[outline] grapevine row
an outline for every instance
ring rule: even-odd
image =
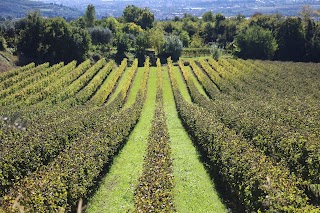
[[[81,198],[86,198],[96,184],[95,181],[101,174],[106,165],[111,162],[114,155],[122,145],[139,118],[145,98],[146,96],[138,95],[134,104],[129,108],[120,110],[120,111],[99,121],[99,125],[95,127],[96,130],[78,137],[76,142],[59,154],[53,161],[36,172],[22,179],[8,194],[2,204],[5,210],[10,211],[13,200],[20,194],[23,194],[18,203],[33,212],[40,212],[61,211],[62,209],[69,211],[75,207],[77,202]],[[109,109],[103,106],[100,110],[101,116]],[[146,89],[145,85],[141,85],[140,93]]]
[[[117,70],[114,72],[116,72],[114,76],[112,76],[112,79],[106,79],[102,85],[101,86],[101,87],[88,102],[88,104],[93,105],[101,106],[107,99],[110,95],[119,79],[123,74],[127,66],[127,59],[125,58],[121,63],[121,64]]]
[[[111,61],[105,65],[92,79],[86,86],[82,89],[73,97],[68,99],[64,104],[73,106],[76,105],[83,105],[86,101],[90,99],[90,98],[96,91],[102,83],[108,76],[112,69],[114,65],[114,61]]]
[[[172,165],[172,161],[170,157],[171,152],[169,136],[163,104],[162,73],[160,60],[158,58],[157,63],[157,83],[156,104],[156,108],[152,123],[151,129],[148,138],[147,154],[144,159],[144,169],[142,175],[139,179],[139,183],[135,191],[135,205],[138,212],[149,212],[153,211],[160,212],[169,212],[174,211],[172,190],[173,186]]]
[[[60,63],[55,65],[47,69],[49,74],[43,78],[38,80],[39,81],[34,82],[34,84],[30,84],[15,93],[11,95],[6,97],[3,101],[4,104],[18,105],[22,105],[18,102],[23,101],[27,98],[28,95],[33,94],[39,92],[42,88],[47,86],[50,82],[54,81],[57,77],[61,77],[62,75],[66,74],[66,69],[64,69],[64,63],[62,62]],[[72,62],[67,65],[74,67],[76,62]]]
[[[32,74],[34,73],[34,71],[35,63],[31,63],[22,67],[5,72],[0,74],[0,90],[2,90],[7,88],[15,83],[16,83],[26,78]]]
[[[49,64],[50,63],[45,63],[34,68],[33,70],[34,74],[24,79],[22,79],[18,78],[17,80],[18,82],[10,86],[5,89],[0,91],[0,98],[2,99],[9,95],[14,93],[28,85],[37,81],[37,80],[42,78],[46,76],[51,72],[54,71],[52,68],[48,68]]]
[[[39,92],[34,94],[31,96],[27,98],[26,102],[28,105],[37,103],[46,99],[50,99],[53,95],[57,93],[66,86],[68,85],[76,79],[81,75],[89,68],[90,64],[90,60],[87,60],[82,63],[76,68],[75,67],[75,70],[73,66],[66,66],[64,69],[68,70],[68,73],[62,77],[56,80],[47,87]],[[45,105],[48,103],[41,103],[41,105]]]
[[[195,61],[190,61],[190,65],[196,76],[202,84],[204,87],[204,89],[210,98],[214,99],[219,93],[219,91],[215,84],[213,84],[213,83],[206,74],[204,74],[200,67],[197,65]]]
[[[227,185],[238,197],[244,204],[248,211],[318,211],[316,207],[308,205],[306,196],[300,188],[300,183],[286,168],[280,165],[274,165],[272,161],[240,136],[233,131],[224,126],[214,114],[209,112],[202,108],[193,104],[189,104],[184,100],[179,91],[172,73],[171,72],[172,83],[178,112],[184,124],[188,131],[208,157],[212,163],[218,166],[219,172],[223,180]],[[189,88],[192,93],[201,96],[192,82],[189,80]]]

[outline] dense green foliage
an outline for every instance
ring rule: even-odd
[[[90,34],[92,39],[92,43],[96,45],[101,44],[99,45],[103,44],[105,45],[111,43],[112,41],[113,35],[110,29],[106,28],[99,27],[96,27],[89,29],[89,31]]]
[[[7,43],[5,39],[6,38],[3,38],[0,34],[0,51],[5,51],[7,48]]]
[[[84,21],[86,25],[86,27],[90,28],[94,27],[96,17],[95,8],[92,4],[89,4],[87,7],[84,17]]]
[[[126,7],[123,12],[123,18],[127,23],[131,22],[135,23],[139,25],[144,29],[150,28],[153,26],[154,18],[154,14],[149,11],[150,10],[146,8],[142,9],[133,5],[130,5]]]
[[[17,50],[21,53],[39,62],[48,61],[52,63],[56,63],[62,61],[69,62],[73,60],[83,61],[85,58],[91,44],[91,39],[87,30],[76,28],[72,28],[63,18],[44,19],[36,12],[28,15],[26,19],[20,21],[21,25],[18,29],[20,35],[18,41]]]
[[[181,55],[182,53],[183,44],[177,36],[168,36],[170,37],[166,37],[165,40],[163,47],[162,54],[160,55],[162,55],[167,58],[167,57],[171,57],[173,59],[171,60],[177,61]]]
[[[258,59],[271,59],[273,58],[278,46],[277,45],[275,38],[273,36],[271,31],[258,26],[253,26],[248,28],[244,31],[238,34],[236,38],[236,43],[239,49],[239,51],[238,56],[242,58],[249,59],[247,58]]]
[[[304,58],[305,52],[305,36],[304,34],[302,20],[299,18],[287,18],[287,19],[283,21],[280,25],[276,36],[278,44],[277,58],[280,59],[285,60],[289,60],[298,61]]]

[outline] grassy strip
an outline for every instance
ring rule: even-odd
[[[109,172],[102,182],[99,189],[89,203],[86,211],[87,213],[98,212],[126,212],[132,210],[134,207],[134,191],[135,187],[138,183],[138,179],[141,175],[143,168],[143,153],[145,153],[149,131],[151,127],[152,116],[154,113],[155,108],[156,86],[156,75],[155,68],[151,68],[147,96],[139,121],[131,134],[125,146],[114,160]],[[132,94],[130,94],[129,99],[131,99]]]
[[[136,189],[135,194],[135,204],[137,212],[172,212],[176,209],[173,204],[173,197],[172,193],[173,185],[172,165],[170,141],[169,136],[168,128],[166,124],[166,118],[164,110],[163,85],[163,80],[160,59],[157,59],[157,85],[156,104],[156,108],[152,123],[151,129],[148,138],[148,142],[147,153],[144,159],[144,170],[142,175],[139,179],[139,184]]]
[[[174,200],[175,205],[178,212],[226,212],[226,208],[221,202],[207,173],[204,167],[198,158],[199,156],[193,144],[179,119],[175,106],[173,94],[171,88],[169,77],[167,72],[164,73],[164,88],[165,112],[167,117],[167,121],[172,149],[173,169],[175,179]],[[185,85],[178,84],[182,91],[186,91]],[[180,73],[175,72],[176,76]],[[179,80],[181,82],[181,75]]]
[[[134,102],[138,93],[139,87],[143,77],[143,73],[144,68],[143,67],[139,67],[135,78],[131,88],[126,102],[125,107],[127,107],[131,106]]]
[[[136,59],[133,63],[131,67],[127,69],[123,75],[121,77],[121,79],[120,79],[116,89],[115,90],[110,96],[111,97],[107,100],[107,104],[111,103],[117,96],[119,93],[123,92],[124,88],[125,87],[129,86],[130,88],[131,82],[132,81],[133,81],[135,76],[134,76],[137,70],[138,64],[138,60]],[[124,94],[125,95],[126,95],[128,91]]]
[[[212,99],[216,98],[217,94],[219,94],[220,91],[219,90],[216,86],[210,79],[207,75],[203,73],[202,69],[198,66],[196,62],[192,61],[190,61],[190,66],[191,66],[194,73],[197,78],[203,87],[203,88],[211,99]]]
[[[186,72],[187,70],[189,74],[189,78],[193,81],[199,92],[203,95],[207,97],[207,95],[203,88],[200,84],[196,77],[195,76],[190,66],[186,67]]]
[[[189,94],[189,92],[186,86],[185,81],[178,67],[175,66],[173,69],[175,71],[173,72],[175,79],[176,77],[177,83],[181,93],[185,99],[186,101],[191,102],[191,98]]]

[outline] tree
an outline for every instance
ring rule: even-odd
[[[85,23],[86,23],[86,27],[90,28],[94,27],[95,22],[96,18],[96,16],[95,7],[91,4],[90,3],[87,7],[84,17]]]
[[[32,12],[34,13],[29,13],[25,19],[20,22],[21,26],[18,41],[17,48],[19,52],[23,54],[32,58],[38,58],[42,56],[41,50],[41,46],[40,45],[43,38],[44,30],[44,19],[41,17],[39,12]]]
[[[224,32],[224,25],[222,24],[225,19],[225,15],[224,17],[223,15],[219,13],[219,15],[218,13],[215,17],[215,19],[216,23],[215,21],[214,31],[216,35],[220,35],[218,34],[222,35]]]
[[[144,8],[141,12],[140,17],[139,15],[138,23],[143,29],[147,29],[152,28],[154,20],[154,14],[150,12],[147,8]]]
[[[226,47],[229,43],[233,42],[235,35],[236,37],[237,31],[237,27],[238,21],[235,19],[232,19],[224,21],[223,26],[224,24],[224,34],[222,35],[218,38],[219,42],[219,45]]]
[[[172,22],[171,21],[167,21],[163,23],[163,27],[165,32],[168,33],[172,34],[171,33],[175,30],[176,30],[176,29]]]
[[[43,49],[44,57],[49,61],[54,63],[66,60],[66,57],[68,57],[69,49],[68,47],[69,45],[71,33],[71,28],[69,24],[62,18],[52,18],[54,19],[49,19],[44,22],[44,34],[43,39],[41,42]]]
[[[87,30],[79,28],[72,28],[71,32],[71,36],[69,37],[69,41],[67,57],[68,61],[74,60],[81,61],[85,60],[86,58],[91,45],[91,39],[89,34]]]
[[[5,39],[6,38],[3,38],[0,34],[0,51],[5,51],[7,48],[7,43]]]
[[[123,12],[123,17],[126,23],[127,21],[127,23],[132,22],[137,23],[141,12],[141,9],[138,7],[134,5],[130,5],[126,6],[126,7]]]
[[[84,17],[80,17],[76,20],[74,20],[70,22],[71,25],[75,27],[78,27],[83,29],[87,27],[86,21]]]
[[[62,18],[43,19],[38,13],[30,13],[25,20],[26,21],[21,22],[19,28],[20,32],[20,36],[18,39],[18,44],[17,48],[19,53],[21,53],[25,56],[29,57],[32,61],[36,61],[40,63],[47,61],[52,63],[56,63],[61,61],[68,62],[75,60],[81,61],[84,60],[91,44],[91,39],[87,30],[82,30],[78,28],[73,28]]]
[[[1,37],[1,33],[3,38],[6,42],[7,47],[12,48],[15,46],[16,31],[15,22],[11,20],[5,20],[4,22],[0,23],[0,35]]]
[[[132,22],[128,23],[127,22],[123,28],[123,31],[129,34],[131,34],[135,36],[136,36],[144,31],[142,30],[144,29],[140,28],[142,27]]]
[[[163,53],[162,55],[166,57],[167,59],[170,55],[173,61],[177,61],[181,55],[182,53],[183,45],[181,41],[178,36],[171,35],[165,38],[165,42],[163,48]]]
[[[215,33],[215,29],[213,25],[210,23],[206,23],[203,31],[203,36],[202,36],[204,40],[205,43],[207,43],[216,41],[217,37]]]
[[[149,38],[150,36],[150,42],[153,48],[155,49],[157,54],[161,54],[164,42],[164,32],[161,28],[157,27],[155,27],[150,30]]]
[[[303,60],[305,53],[305,41],[303,28],[302,21],[300,18],[296,18],[288,17],[284,22],[280,24],[279,28],[276,33],[276,38],[278,45],[278,50],[276,54],[276,58],[280,60],[286,60],[299,61]]]
[[[91,39],[88,31],[78,28],[72,28],[64,19],[60,18],[54,18],[46,20],[45,25],[44,37],[42,41],[41,46],[46,47],[43,51],[45,60],[50,62],[55,63],[62,61],[69,62],[73,60],[81,61],[84,60],[89,49],[91,44]]]
[[[308,61],[319,62],[320,60],[320,25],[315,25],[311,23],[308,24],[313,26],[312,33],[312,37],[311,35],[307,36],[310,37],[310,40],[307,40],[306,59]],[[310,20],[309,20],[310,22],[312,21]]]
[[[137,37],[136,35],[134,47],[135,57],[139,59],[139,65],[142,65],[145,60],[146,53],[146,49],[149,47],[149,43],[148,36],[144,33],[140,33]]]
[[[310,5],[304,5],[299,13],[303,20],[306,22],[310,19],[311,19],[312,13],[313,15],[313,10]]]
[[[152,27],[153,26],[154,18],[154,14],[150,12],[150,10],[146,8],[142,9],[133,5],[129,5],[124,9],[123,13],[123,17],[125,21],[125,22],[129,23],[132,22],[139,25],[140,26],[144,29],[147,29]]]
[[[191,14],[185,13],[184,12],[183,19],[182,17],[183,21],[190,21],[195,22],[199,19],[197,17]]]
[[[117,31],[116,30],[119,26],[119,22],[113,17],[109,17],[105,19],[102,19],[100,22],[100,26],[104,27],[102,28],[107,28],[111,30],[113,32]]]
[[[198,35],[194,35],[191,40],[191,42],[189,46],[189,47],[194,48],[200,48],[204,46],[204,42],[202,38]]]
[[[211,12],[213,11],[209,11],[205,13],[204,13],[202,17],[203,21],[208,22],[214,22],[215,18],[213,13]]]
[[[190,42],[190,38],[188,33],[186,31],[182,31],[179,35],[179,39],[180,39],[183,45],[183,47],[188,47]]]
[[[184,21],[183,24],[182,29],[188,32],[189,36],[190,37],[191,37],[195,34],[196,34],[198,30],[197,31],[197,27],[196,24],[191,21]]]
[[[95,28],[90,28],[89,31],[90,34],[92,39],[92,43],[96,45],[100,44],[108,44],[112,42],[113,35],[110,29],[106,28],[98,27],[93,27]]]
[[[277,44],[275,39],[270,31],[259,26],[251,26],[246,29],[246,30],[241,32],[236,38],[236,44],[239,48],[238,52],[238,56],[247,59],[249,58],[254,59],[272,59],[274,55],[277,48]]]
[[[115,36],[115,43],[117,50],[117,55],[123,55],[129,50],[130,44],[130,39],[128,34],[126,33],[121,32],[117,32],[117,34]]]

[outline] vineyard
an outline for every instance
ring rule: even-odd
[[[92,65],[88,59],[79,65],[74,61],[68,64],[60,63],[51,66],[47,63],[36,65],[34,63],[0,74],[0,212],[99,212],[320,212],[320,64],[232,59],[204,59],[173,62],[169,57],[165,66],[158,60],[155,67],[151,66],[148,58],[140,68],[137,58],[131,64],[126,58],[118,65],[113,61],[100,60]]]

